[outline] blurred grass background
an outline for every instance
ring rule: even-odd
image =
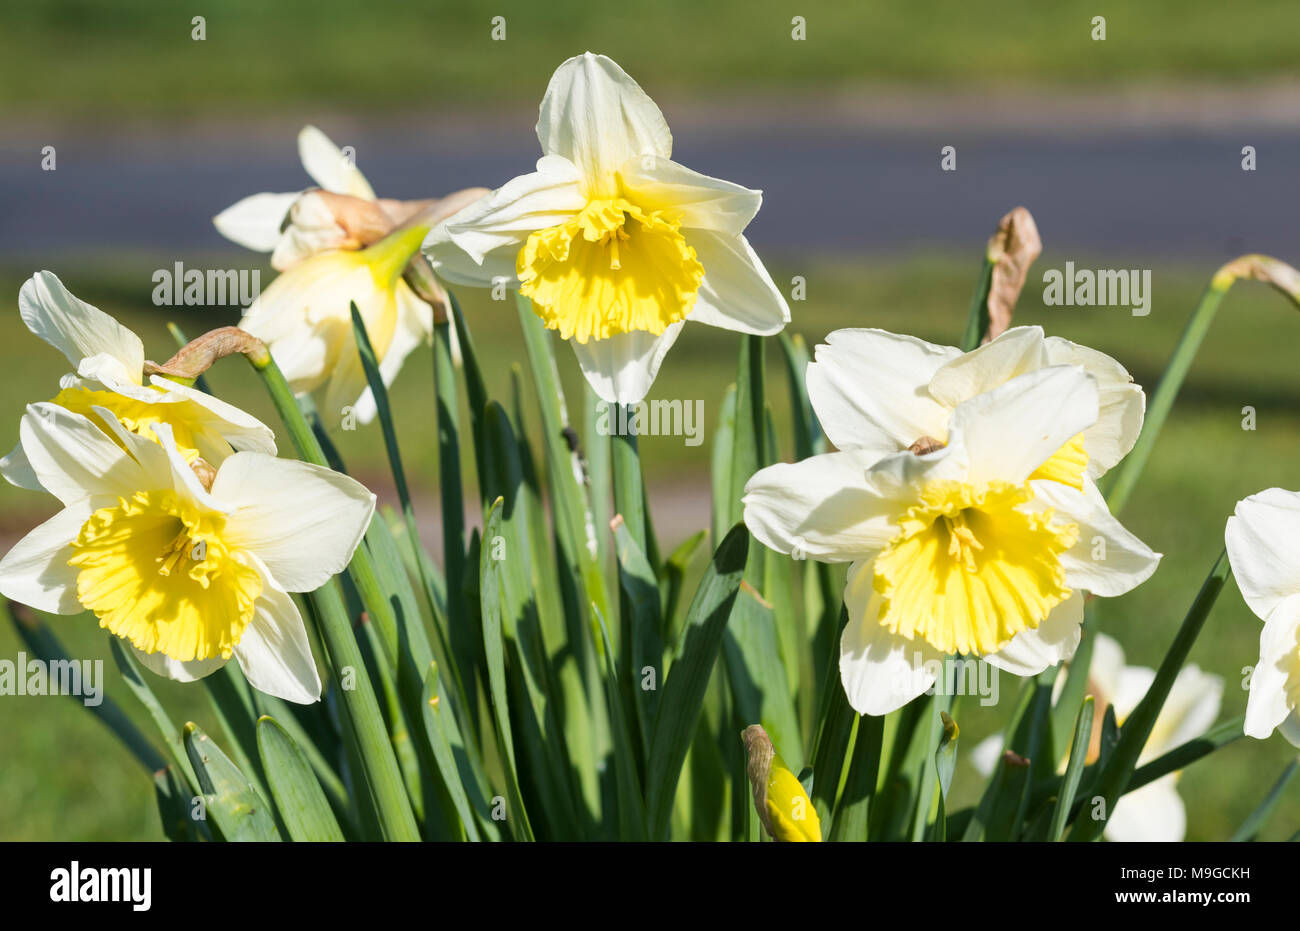
[[[312,102],[365,112],[445,106],[463,109],[504,102],[531,104],[559,59],[593,48],[612,56],[643,84],[670,98],[728,91],[756,96],[851,88],[874,82],[937,86],[1038,85],[1113,85],[1134,80],[1259,80],[1296,71],[1294,5],[1286,0],[1255,0],[1228,8],[1216,0],[1158,0],[1105,7],[1089,0],[1005,0],[996,4],[950,0],[911,0],[907,3],[762,0],[659,0],[647,4],[595,3],[578,0],[411,3],[407,0],[210,0],[193,9],[146,0],[44,0],[6,4],[0,15],[0,107],[45,117],[49,106],[95,119],[116,115],[231,113],[242,116]],[[811,40],[791,55],[792,18],[803,15]],[[505,17],[507,41],[487,42],[495,15]],[[1106,42],[1091,40],[1092,18],[1106,16]],[[190,40],[194,15],[205,16],[206,40]]]
[[[644,5],[524,0],[417,5],[401,0],[211,0],[194,9],[144,0],[41,0],[0,6],[0,125],[53,121],[86,130],[154,122],[166,126],[263,117],[286,129],[275,145],[288,145],[304,114],[331,110],[392,120],[417,114],[532,109],[549,74],[561,59],[590,48],[612,55],[660,100],[795,97],[812,105],[828,94],[1008,87],[1047,93],[1110,88],[1252,85],[1296,78],[1294,3],[1258,0],[1229,7],[1213,0],[1161,0],[1102,9],[1090,2],[915,0],[899,3],[662,0]],[[1151,581],[1105,607],[1103,627],[1123,642],[1130,662],[1156,666],[1222,542],[1223,525],[1237,499],[1273,485],[1295,487],[1300,385],[1289,353],[1299,321],[1281,298],[1252,283],[1230,294],[1125,516],[1127,525],[1166,557]],[[0,839],[161,839],[150,783],[110,735],[70,699],[0,697]],[[982,244],[971,241],[969,250],[843,257],[767,256],[778,283],[802,274],[809,299],[792,305],[793,327],[813,345],[835,327],[877,326],[951,344],[959,338]],[[1149,318],[1107,308],[1046,308],[1041,303],[1041,271],[1065,262],[1048,252],[1034,268],[1016,318],[1113,354],[1150,391],[1216,261],[1116,255],[1068,256],[1079,267],[1152,268],[1154,300]],[[665,360],[655,396],[706,400],[705,446],[687,448],[680,437],[644,437],[640,446],[664,549],[707,522],[707,467],[717,400],[734,376],[736,335],[692,325]],[[106,242],[94,255],[59,253],[41,258],[74,292],[139,331],[153,360],[171,355],[168,319],[192,334],[234,321],[231,312],[152,307],[149,274],[182,258],[188,267],[248,266],[248,254],[118,253]],[[1240,741],[1184,773],[1190,839],[1225,839],[1262,797],[1294,751],[1275,739]],[[0,259],[0,451],[13,444],[24,404],[53,396],[67,363],[24,330],[14,304],[19,285],[36,268]],[[428,544],[437,544],[436,484],[430,356],[423,351],[410,358],[394,389],[395,413]],[[1222,719],[1244,711],[1243,670],[1256,660],[1259,624],[1229,585],[1191,657],[1226,680]],[[508,398],[510,364],[526,365],[512,306],[469,291],[461,294],[494,397]],[[149,735],[154,729],[120,684],[103,635],[90,617],[56,619],[54,628],[73,656],[104,659],[107,687]],[[336,435],[353,473],[393,501],[377,426]],[[6,546],[54,510],[51,500],[0,484],[0,541]],[[211,374],[215,392],[278,426],[259,385],[241,360],[227,360]],[[220,734],[203,689],[153,680],[174,714]],[[1020,680],[1002,678],[1002,706],[987,713],[967,700],[961,722],[964,751],[997,729]],[[774,345],[769,350],[769,396],[790,458],[787,390]],[[1291,788],[1265,836],[1279,840],[1300,827],[1300,793]],[[571,410],[581,402],[581,378],[567,348],[558,351]],[[969,802],[981,783],[963,762],[955,787],[957,804]],[[0,623],[0,659],[14,659],[21,648],[12,628]],[[791,46],[794,15],[805,16],[812,43]],[[507,42],[489,42],[493,15],[506,17]],[[1091,41],[1091,19],[1106,15],[1107,42]],[[190,40],[194,15],[205,16],[206,41]],[[1257,410],[1257,430],[1242,431],[1242,407]]]

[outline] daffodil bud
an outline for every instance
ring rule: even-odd
[[[812,803],[802,785],[776,750],[764,729],[759,725],[750,725],[741,734],[748,756],[748,771],[758,816],[766,831],[775,841],[790,842],[820,842],[822,838],[819,818]]]

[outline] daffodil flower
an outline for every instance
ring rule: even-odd
[[[1138,759],[1140,766],[1204,734],[1212,726],[1219,713],[1224,681],[1191,663],[1180,670]],[[1185,838],[1187,818],[1185,806],[1177,790],[1179,772],[1171,773],[1120,797],[1106,819],[1104,835],[1108,841],[1180,842]],[[1088,673],[1087,692],[1095,697],[1093,731],[1085,762],[1094,763],[1100,752],[1101,725],[1107,706],[1113,707],[1116,720],[1121,727],[1154,682],[1154,669],[1126,664],[1122,646],[1106,634],[1097,634]],[[972,753],[972,762],[984,775],[990,775],[1000,759],[1004,737],[997,734],[980,743]],[[1058,676],[1054,688],[1058,697],[1065,684],[1065,676]],[[1061,759],[1058,768],[1062,773],[1069,759]]]
[[[96,409],[106,410],[129,431],[153,441],[152,425],[169,424],[177,445],[188,462],[201,458],[216,467],[237,449],[275,454],[273,431],[252,416],[201,391],[157,374],[144,379],[144,348],[139,337],[105,313],[73,296],[53,273],[41,271],[28,280],[20,290],[19,305],[23,321],[32,332],[65,355],[76,371],[61,378],[61,389],[52,401],[54,405],[97,419]],[[37,490],[41,487],[20,444],[0,462],[0,474],[16,486]]]
[[[1160,558],[1118,523],[1091,482],[1061,482],[1040,477],[1044,464],[1098,421],[1098,382],[1079,365],[1051,366],[1021,374],[948,410],[916,394],[888,394],[877,381],[882,370],[901,372],[925,356],[924,346],[900,339],[904,352],[872,359],[860,377],[877,388],[863,392],[844,371],[811,398],[827,434],[845,445],[840,451],[761,470],[745,486],[744,521],[757,539],[779,552],[831,562],[850,562],[844,595],[849,619],[841,640],[840,674],[850,703],[857,711],[880,716],[933,687],[946,655],[975,655],[1015,675],[1032,675],[1072,655],[1079,641],[1084,591],[1107,596],[1123,594],[1150,576]],[[928,432],[942,427],[942,440]]]
[[[541,320],[574,346],[582,370],[595,391],[608,402],[635,403],[646,395],[665,355],[687,320],[752,334],[773,334],[789,321],[788,306],[742,232],[760,208],[761,193],[695,172],[671,160],[672,138],[661,111],[629,75],[608,57],[587,53],[564,62],[553,75],[540,108],[537,134],[544,154],[533,173],[520,176],[434,227],[424,249],[437,273],[449,282],[485,287],[504,282],[528,297]]]
[[[349,238],[348,232],[337,223],[323,200],[309,190],[284,193],[260,193],[244,198],[214,217],[214,225],[226,238],[255,251],[272,253],[271,266],[280,272],[318,252],[344,247]],[[299,155],[306,173],[324,190],[373,202],[378,199],[365,176],[323,132],[313,126],[305,126],[298,135]]]
[[[385,385],[390,385],[410,351],[431,338],[433,324],[431,306],[419,299],[402,278],[404,269],[427,232],[427,225],[397,231],[363,250],[333,250],[315,254],[284,271],[246,310],[239,327],[264,341],[296,394],[308,394],[323,388],[322,410],[327,414],[327,423],[337,423],[349,407],[361,423],[371,422],[377,410],[362,367],[349,308],[355,302],[365,324]]]
[[[234,453],[214,471],[186,462],[167,423],[153,424],[156,442],[124,428],[107,408],[93,408],[99,423],[51,403],[31,404],[20,425],[23,447],[39,482],[62,502],[64,509],[20,540],[0,562],[0,594],[43,611],[65,615],[90,610],[102,627],[128,642],[149,670],[186,682],[207,676],[235,657],[249,682],[262,692],[306,704],[320,698],[320,683],[302,619],[289,592],[311,592],[347,566],[372,517],[375,497],[356,481],[325,468],[253,452]],[[113,439],[98,425],[108,424]]]
[[[1226,527],[1226,546],[1233,573],[1248,607],[1265,623],[1260,635],[1259,660],[1250,677],[1244,732],[1249,736],[1264,740],[1276,730],[1294,746],[1300,747],[1300,493],[1274,487],[1239,501]]]
[[[428,291],[422,298],[401,275],[431,225],[486,193],[478,188],[455,192],[444,198],[413,202],[379,199],[361,171],[321,130],[309,125],[298,134],[301,163],[321,190],[253,194],[214,217],[216,228],[229,239],[255,251],[272,252],[271,265],[282,273],[245,313],[244,328],[265,341],[297,394],[309,393],[329,381],[323,405],[334,417],[350,406],[360,423],[370,423],[376,412],[352,335],[348,302],[357,301],[376,352],[385,384],[390,386],[407,355],[419,344],[431,342],[435,315],[449,312],[444,292],[430,276],[424,284]],[[458,347],[452,330],[452,355],[458,359]]]
[[[807,389],[832,443],[840,449],[852,448],[880,457],[906,449],[919,434],[945,441],[950,417],[958,405],[1019,375],[1055,365],[1079,365],[1095,380],[1100,400],[1097,421],[1065,445],[1034,477],[1051,478],[1081,489],[1085,478],[1095,480],[1120,461],[1134,445],[1143,423],[1146,396],[1124,368],[1110,356],[1058,337],[1046,337],[1039,326],[1010,328],[988,344],[969,352],[875,329],[846,329],[835,331],[815,351],[816,361],[807,368]]]

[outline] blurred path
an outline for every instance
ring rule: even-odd
[[[758,247],[781,252],[898,252],[929,246],[968,249],[986,237],[1002,213],[1018,203],[1031,208],[1049,250],[1110,255],[1132,249],[1141,255],[1219,256],[1257,250],[1295,257],[1300,243],[1295,213],[1300,185],[1300,120],[1288,124],[1286,107],[1252,97],[1260,114],[1233,100],[1207,111],[1199,101],[1133,105],[1086,99],[1052,106],[1050,96],[1029,104],[945,97],[946,105],[908,110],[907,99],[884,98],[865,108],[809,101],[715,109],[665,107],[678,137],[675,158],[699,170],[765,190],[765,206],[750,231]],[[213,214],[247,193],[298,189],[309,183],[297,162],[294,139],[298,119],[252,124],[198,123],[172,133],[154,129],[83,132],[22,126],[0,141],[0,248],[11,262],[64,249],[129,248],[180,254],[225,248],[209,221]],[[385,196],[420,197],[470,185],[493,186],[530,169],[538,154],[529,113],[493,119],[417,117],[408,128],[325,117],[317,121],[338,143],[356,147],[358,163]],[[40,171],[40,149],[56,145],[57,172]],[[940,171],[941,148],[956,146],[957,171]],[[1243,145],[1256,147],[1258,171],[1241,170]]]

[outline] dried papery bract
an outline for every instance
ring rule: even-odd
[[[764,728],[760,725],[750,725],[741,734],[748,758],[747,772],[751,785],[756,810],[761,823],[769,836],[776,836],[767,810],[767,798],[769,777],[775,752],[773,745]]]
[[[315,197],[328,210],[334,221],[348,238],[336,247],[348,249],[363,248],[381,240],[396,229],[414,226],[431,226],[452,215],[490,192],[487,188],[470,188],[456,191],[442,197],[407,201],[392,199],[370,200],[360,197],[319,189],[309,192],[304,197]]]
[[[266,346],[260,339],[237,327],[223,327],[211,331],[193,340],[181,349],[169,360],[161,365],[150,361],[144,362],[144,375],[158,374],[168,377],[192,381],[207,371],[217,360],[233,354],[243,354],[257,365],[260,359],[263,366],[270,356]]]
[[[987,257],[992,266],[992,277],[987,302],[989,325],[982,342],[988,344],[1010,326],[1016,303],[1024,286],[1030,266],[1042,252],[1042,243],[1033,217],[1025,207],[1016,207],[1002,218],[996,232],[988,240]]]

